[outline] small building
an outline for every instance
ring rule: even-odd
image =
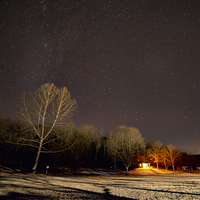
[[[189,167],[187,166],[182,166],[182,170],[185,171],[189,170]]]
[[[140,163],[139,166],[141,168],[150,168],[150,163]]]

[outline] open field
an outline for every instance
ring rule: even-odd
[[[155,175],[141,176],[140,174],[127,176],[123,175],[110,175],[108,173],[103,176],[96,175],[90,176],[74,176],[70,175],[64,176],[54,176],[34,175],[2,176],[0,179],[0,199],[182,199],[200,199],[200,174],[179,174],[175,173]]]

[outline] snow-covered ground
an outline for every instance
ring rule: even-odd
[[[0,177],[0,199],[75,199],[178,199],[183,200],[196,199],[200,199],[200,175],[196,175],[176,174],[178,175],[164,176],[128,176],[122,175],[114,176],[116,175],[108,176],[68,176],[64,177],[60,176],[28,176],[6,177]]]

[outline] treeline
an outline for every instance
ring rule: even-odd
[[[149,143],[149,145],[147,145],[147,149],[146,154],[152,164],[156,164],[157,169],[159,169],[159,166],[166,169],[172,168],[174,170],[181,170],[182,168],[182,166],[187,166],[189,171],[191,171],[200,165],[199,161],[199,157],[193,153],[189,153],[183,150],[177,149],[175,145],[170,144],[166,146],[164,146],[160,141],[156,141],[152,143]]]
[[[41,150],[41,156],[39,160],[39,168],[44,169],[46,165],[54,166],[62,166],[69,167],[75,171],[80,166],[92,168],[105,167],[115,169],[125,167],[127,174],[130,167],[137,167],[139,163],[146,163],[151,162],[151,164],[158,168],[161,167],[167,169],[181,169],[181,165],[187,165],[191,171],[194,165],[198,165],[198,163],[195,155],[191,155],[185,152],[179,150],[173,145],[164,146],[159,140],[152,143],[145,141],[138,129],[131,127],[119,126],[105,136],[94,127],[95,126],[84,125],[78,128],[73,123],[66,126],[59,126],[54,128],[50,137],[45,141]],[[18,120],[12,121],[8,119],[0,119],[0,139],[1,143],[0,150],[0,166],[4,166],[13,164],[14,165],[18,164],[22,167],[31,169],[34,164],[38,148],[34,143],[38,136],[22,121]]]
[[[6,159],[0,159],[5,161],[2,165],[8,164],[8,160],[13,161],[14,157],[18,159],[18,162],[24,163],[25,166],[30,166],[35,173],[39,164],[43,163],[50,165],[71,165],[75,170],[81,162],[90,167],[97,167],[101,166],[108,167],[113,165],[115,170],[121,163],[125,166],[127,174],[130,166],[135,165],[140,162],[148,162],[157,163],[157,167],[163,163],[166,169],[170,166],[175,170],[175,166],[181,159],[186,158],[185,161],[190,168],[193,164],[194,160],[192,156],[182,152],[172,145],[165,146],[160,142],[150,143],[144,140],[140,131],[136,128],[123,126],[119,126],[104,137],[94,126],[84,125],[78,128],[74,125],[69,123],[70,119],[76,110],[77,106],[76,100],[72,99],[70,93],[66,87],[58,88],[52,84],[46,83],[34,92],[29,94],[23,93],[21,96],[21,100],[18,105],[18,120],[14,121],[4,119],[0,119],[0,137],[1,147],[0,145],[1,155]]]

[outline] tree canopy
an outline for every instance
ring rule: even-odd
[[[129,167],[133,162],[137,155],[138,151],[144,149],[145,145],[144,139],[143,139],[142,135],[138,129],[133,127],[119,126],[111,132],[108,137],[107,144],[108,152],[109,152],[111,156],[120,158],[124,164],[126,168],[127,173],[128,175],[128,169]]]

